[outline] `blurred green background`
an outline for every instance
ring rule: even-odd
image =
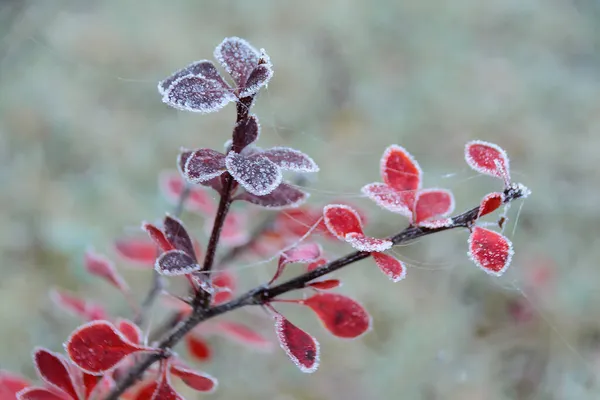
[[[162,104],[156,89],[157,81],[194,60],[212,58],[213,48],[226,36],[240,36],[269,52],[276,73],[255,107],[263,128],[260,145],[289,145],[309,153],[322,168],[311,188],[311,203],[319,205],[338,200],[350,201],[368,210],[368,233],[388,236],[407,224],[402,217],[381,211],[360,196],[360,186],[378,179],[378,162],[384,147],[398,142],[414,154],[426,173],[425,185],[454,189],[458,211],[473,207],[486,192],[500,189],[498,181],[474,175],[463,161],[463,143],[474,138],[496,142],[511,154],[513,177],[533,190],[513,228],[520,204],[512,207],[507,233],[515,243],[516,257],[505,276],[496,280],[477,269],[466,257],[467,233],[458,231],[434,236],[395,251],[412,266],[403,282],[391,284],[368,259],[337,274],[346,282],[340,291],[361,301],[374,315],[374,331],[352,342],[331,339],[310,313],[292,306],[282,308],[293,321],[315,335],[321,342],[322,364],[314,375],[301,374],[278,348],[270,355],[257,354],[218,338],[213,339],[216,360],[199,367],[221,380],[213,399],[551,399],[591,399],[600,398],[600,242],[598,238],[600,191],[600,3],[595,0],[510,0],[300,1],[82,1],[62,0],[36,1],[2,0],[0,10],[0,367],[34,377],[29,352],[37,344],[57,350],[78,321],[55,310],[48,300],[48,288],[60,286],[103,301],[114,314],[131,315],[113,289],[84,275],[81,258],[88,244],[113,257],[112,240],[137,229],[141,220],[156,220],[170,207],[157,190],[157,173],[174,167],[179,146],[220,148],[229,135],[235,117],[232,105],[216,114],[199,115],[177,111]],[[242,286],[249,287],[267,278],[274,263],[239,270]],[[241,311],[232,316],[250,323],[275,340],[270,320],[259,314]],[[140,299],[151,278],[150,273],[123,269]],[[184,213],[188,227],[202,239],[202,220]],[[329,246],[332,255],[342,255],[350,249],[342,245]]]

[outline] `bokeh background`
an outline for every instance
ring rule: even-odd
[[[33,378],[30,349],[37,344],[56,350],[79,321],[56,311],[48,299],[48,290],[56,285],[102,301],[113,314],[132,315],[112,289],[82,273],[82,255],[88,245],[113,257],[112,240],[138,228],[140,221],[159,219],[170,206],[158,193],[157,173],[174,167],[179,146],[220,148],[229,135],[235,115],[232,105],[216,114],[198,115],[177,111],[161,104],[155,82],[191,61],[211,57],[213,49],[225,36],[240,36],[267,50],[275,67],[274,77],[255,108],[262,125],[261,145],[290,145],[309,153],[322,167],[317,179],[309,184],[312,205],[342,200],[361,206],[369,217],[368,233],[387,236],[407,224],[401,217],[379,210],[360,196],[360,186],[378,179],[378,162],[384,148],[393,142],[403,145],[417,157],[426,174],[426,185],[454,189],[458,211],[473,207],[486,192],[500,189],[498,181],[473,174],[463,162],[463,143],[476,138],[499,143],[512,157],[513,178],[532,188],[515,226],[521,203],[512,207],[506,232],[516,245],[512,268],[498,280],[478,270],[466,257],[466,232],[449,232],[395,250],[411,267],[405,280],[393,285],[368,260],[339,272],[346,285],[339,291],[359,299],[374,315],[374,331],[352,342],[332,339],[309,312],[294,307],[282,308],[293,321],[319,338],[322,348],[322,365],[314,375],[301,374],[278,348],[271,354],[258,354],[214,337],[215,360],[199,367],[220,379],[220,390],[206,398],[223,399],[594,399],[600,397],[600,242],[598,238],[600,191],[600,5],[596,0],[510,0],[302,1],[66,1],[0,1],[0,366]],[[274,263],[250,267],[235,264],[244,288],[267,278]],[[231,317],[248,322],[275,341],[270,320],[263,315],[241,311]],[[140,300],[151,279],[150,272],[131,271],[118,261]],[[192,231],[202,238],[202,219],[186,212],[183,217]],[[331,255],[342,255],[350,249],[341,245],[327,245]]]

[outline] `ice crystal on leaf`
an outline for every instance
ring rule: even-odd
[[[163,102],[174,108],[185,111],[204,113],[211,113],[219,110],[229,103],[236,100],[236,96],[231,91],[231,89],[219,81],[209,79],[199,75],[187,75],[175,80],[163,94]]]
[[[495,144],[478,140],[467,142],[465,149],[465,159],[468,165],[477,172],[499,178],[504,180],[507,187],[510,182],[509,160],[507,154],[502,148]]]
[[[315,162],[307,155],[297,150],[286,147],[274,147],[260,153],[283,170],[287,170],[306,173],[311,172],[318,172],[319,168]]]
[[[406,274],[406,268],[402,262],[395,258],[391,256],[384,253],[376,252],[371,253],[371,254],[380,270],[394,282],[398,282],[404,279]]]
[[[368,237],[364,235],[360,216],[357,211],[347,205],[337,204],[332,204],[324,207],[323,216],[325,224],[329,231],[336,237],[349,243],[357,250],[370,252],[375,251],[383,251],[391,248],[392,242],[386,239],[380,239]]]
[[[352,247],[360,251],[373,252],[381,252],[387,250],[391,248],[393,244],[390,240],[367,237],[360,233],[348,233],[345,238],[346,241],[352,245]]]
[[[468,254],[475,264],[489,274],[497,276],[501,276],[506,270],[510,264],[513,253],[512,243],[505,237],[499,233],[488,229],[477,226],[473,228],[468,240],[469,248]]]
[[[208,181],[219,176],[226,171],[225,156],[221,153],[214,150],[204,148],[206,149],[199,149],[190,154],[184,166],[184,176],[190,183],[198,183]]]
[[[312,309],[321,321],[327,330],[337,337],[344,338],[356,338],[367,332],[371,326],[371,317],[361,304],[350,298],[339,294],[329,293],[318,293],[301,302]]]
[[[259,196],[263,196],[272,192],[278,187],[282,180],[282,174],[280,168],[274,163],[260,154],[247,157],[232,151],[227,156],[225,160],[227,169],[234,179],[245,189],[250,193]]]
[[[236,196],[234,200],[242,200],[265,208],[276,209],[294,208],[303,204],[308,199],[309,194],[298,189],[291,185],[282,182],[278,187],[268,194],[263,196],[258,196],[248,192],[244,192]]]
[[[275,315],[275,328],[281,347],[292,361],[302,372],[309,373],[315,372],[318,367],[320,354],[319,344],[316,339],[301,329],[294,325],[281,315]]]
[[[454,198],[450,191],[443,189],[426,189],[418,191],[415,202],[413,223],[416,225],[420,225],[424,222],[445,217],[452,213],[455,207]]]

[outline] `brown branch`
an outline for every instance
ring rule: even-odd
[[[115,400],[133,384],[142,377],[143,373],[154,363],[169,354],[169,350],[176,344],[190,331],[200,323],[212,318],[242,307],[252,305],[263,305],[268,303],[278,296],[296,290],[305,288],[307,284],[316,279],[370,256],[369,252],[356,251],[313,270],[274,286],[259,286],[226,303],[206,309],[198,307],[184,320],[171,330],[169,334],[157,345],[163,352],[148,355],[140,361],[121,379],[106,400]],[[388,238],[396,245],[404,244],[432,234],[458,228],[470,228],[478,218],[479,206],[451,218],[451,224],[434,229],[409,226],[397,234]],[[503,203],[507,204],[519,198],[526,197],[529,193],[527,188],[519,184],[514,184],[504,191],[505,199]]]

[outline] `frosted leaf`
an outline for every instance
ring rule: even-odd
[[[322,253],[322,249],[320,245],[316,243],[302,243],[282,253],[278,263],[278,267],[272,279],[269,281],[269,285],[275,281],[283,272],[287,264],[292,263],[308,263],[319,259]]]
[[[455,206],[454,197],[450,191],[443,189],[427,189],[418,191],[416,198],[414,210],[414,224],[419,225],[425,221],[447,216],[453,211]]]
[[[475,140],[467,143],[465,147],[465,160],[470,167],[481,174],[485,174],[503,179],[508,185],[510,181],[509,160],[507,154],[502,148],[495,144],[483,141]]]
[[[138,238],[123,238],[115,241],[114,246],[117,253],[120,257],[132,263],[136,266],[145,268],[149,266],[153,266],[159,250],[155,243],[145,238],[144,239]]]
[[[173,83],[164,94],[162,100],[166,104],[177,109],[187,111],[203,113],[211,113],[219,110],[232,101],[236,100],[235,96],[231,91],[231,89],[220,82],[199,76],[188,75],[177,79]]]
[[[170,375],[165,368],[159,380],[158,380],[156,388],[150,400],[186,400],[181,396],[179,395],[173,387],[170,381]],[[168,361],[165,362],[168,363]]]
[[[484,216],[493,212],[497,209],[503,204],[504,200],[504,194],[500,192],[494,192],[488,194],[481,200],[479,209],[478,218]]]
[[[175,249],[174,245],[168,240],[164,232],[154,225],[144,221],[141,227],[149,236],[160,249],[165,252]]]
[[[235,147],[237,152],[245,148],[249,145],[255,142],[258,138],[260,134],[260,126],[257,117],[254,115],[252,115],[247,118],[237,123],[234,128],[232,136],[233,138],[232,143]],[[228,153],[230,151],[229,146],[226,146],[226,150]]]
[[[274,191],[280,184],[282,180],[282,175],[279,167],[266,158],[261,156],[246,157],[231,151],[227,156],[225,161],[227,169],[232,176],[244,189],[253,194],[260,196],[266,195]]]
[[[377,265],[384,274],[394,282],[397,282],[405,278],[406,273],[406,269],[402,262],[393,257],[384,253],[374,252],[370,254],[372,255]]]
[[[489,274],[496,276],[501,276],[506,270],[510,264],[512,257],[514,253],[511,242],[505,237],[499,233],[485,228],[478,227],[474,227],[468,239],[469,249],[468,254],[475,264]]]
[[[116,326],[119,331],[132,343],[137,344],[141,343],[143,339],[143,334],[140,328],[136,324],[129,320],[120,318],[116,322]]]
[[[274,209],[281,209],[298,207],[308,199],[309,194],[298,189],[291,185],[282,182],[276,189],[267,195],[261,196],[257,196],[247,192],[244,192],[236,196],[235,199],[245,201],[262,207]]]
[[[384,152],[380,164],[380,170],[383,181],[392,188],[398,191],[414,191],[421,188],[422,180],[421,182],[422,172],[420,166],[410,153],[405,149],[398,145],[390,145]]]
[[[44,388],[33,387],[29,387],[19,391],[16,395],[16,399],[19,400],[66,400],[64,394],[60,392],[51,390]],[[6,400],[13,400],[9,397],[6,397]],[[4,394],[1,390],[0,394]]]
[[[185,252],[180,250],[172,250],[164,253],[156,260],[155,267],[156,271],[163,275],[170,276],[185,275],[201,269],[200,265],[195,262],[197,261]]]
[[[46,384],[59,389],[70,396],[74,399],[78,399],[77,389],[69,371],[70,367],[69,363],[63,355],[38,347],[33,351],[33,361],[39,375]]]
[[[427,221],[424,221],[419,224],[420,227],[431,229],[435,229],[444,228],[452,226],[453,222],[452,218],[442,218],[444,219],[439,219]]]
[[[161,95],[164,95],[173,82],[182,77],[190,75],[199,76],[220,82],[224,87],[228,86],[218,72],[212,61],[206,60],[200,60],[192,63],[186,67],[175,72],[158,84],[158,90]]]
[[[218,321],[215,326],[219,334],[244,345],[260,351],[270,351],[273,347],[273,343],[262,335],[249,327],[236,322],[228,321]]]
[[[360,215],[352,208],[346,205],[340,204],[332,204],[324,207],[323,214],[325,225],[332,234],[340,240],[346,240],[347,235],[350,233],[356,233],[363,234],[363,230]]]
[[[215,391],[218,384],[218,381],[213,377],[207,374],[193,370],[182,365],[173,364],[170,369],[171,373],[179,378],[189,387],[197,391],[207,393],[211,393]]]
[[[372,320],[369,314],[362,305],[350,298],[339,294],[329,293],[319,293],[301,302],[312,309],[321,321],[327,330],[337,337],[349,339],[359,337],[370,330]]]
[[[248,78],[245,84],[244,88],[240,93],[239,97],[241,98],[253,95],[257,93],[261,87],[266,86],[273,75],[273,70],[271,64],[260,64],[254,69]]]
[[[163,222],[164,232],[167,239],[175,248],[184,252],[197,262],[194,245],[186,229],[181,221],[167,214]]]
[[[411,191],[399,192],[390,187],[386,184],[382,183],[372,183],[365,186],[361,189],[362,193],[375,202],[379,206],[387,210],[404,216],[408,218],[412,218],[412,211],[414,204],[415,192]]]
[[[266,157],[282,169],[298,172],[315,172],[319,171],[319,168],[315,162],[307,155],[297,150],[286,147],[274,147],[261,153],[262,156]]]
[[[359,233],[348,233],[345,238],[346,241],[351,244],[353,248],[360,251],[367,252],[381,252],[387,250],[392,247],[393,243],[389,240],[385,239],[381,239],[364,236],[363,234]]]
[[[185,344],[188,352],[191,357],[196,361],[205,362],[211,359],[212,352],[206,341],[203,338],[196,336],[192,333],[185,336]]]
[[[277,336],[281,347],[292,361],[302,372],[309,373],[315,372],[319,364],[319,344],[316,339],[290,322],[280,314],[275,317],[275,327]]]
[[[237,37],[230,37],[223,40],[216,48],[214,52],[214,56],[228,73],[229,73],[239,88],[245,87],[246,82],[253,70],[257,67],[260,56],[259,52],[245,40]]]
[[[186,180],[193,183],[205,182],[221,175],[226,170],[225,163],[225,155],[214,150],[205,148],[194,151],[187,159],[184,167],[183,174]]]
[[[309,272],[315,269],[325,265],[328,263],[328,260],[324,258],[322,258],[310,263],[307,267],[307,272]]]
[[[91,249],[88,249],[84,256],[84,263],[86,271],[92,275],[102,278],[121,291],[126,292],[129,290],[128,286],[124,279],[117,271],[113,263],[107,258],[95,252]]]

